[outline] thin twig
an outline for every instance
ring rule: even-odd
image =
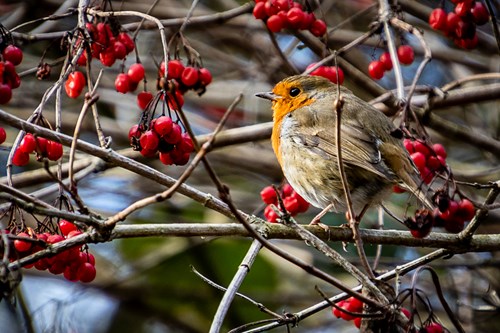
[[[217,333],[221,330],[224,319],[235,296],[239,287],[240,287],[254,262],[262,246],[262,244],[258,240],[254,240],[251,245],[238,269],[219,304],[217,311],[214,316],[209,332],[212,333]],[[277,317],[281,319],[281,316]]]

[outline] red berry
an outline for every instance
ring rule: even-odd
[[[173,123],[171,118],[167,116],[161,116],[156,119],[154,124],[153,126],[153,130],[161,137],[167,135],[171,132],[173,127]]]
[[[336,307],[332,307],[332,312],[335,317],[340,318],[340,314],[342,312]],[[343,300],[335,304],[339,307],[343,308],[345,303],[345,301]]]
[[[432,146],[432,147],[436,155],[440,156],[444,158],[448,157],[447,156],[446,150],[442,144],[437,143]]]
[[[278,215],[272,208],[271,205],[267,205],[264,211],[264,215],[267,221],[274,223],[276,222],[279,216]]]
[[[403,143],[407,151],[411,154],[415,152],[414,144],[412,140],[408,139],[404,139]]]
[[[267,18],[267,16],[265,8],[265,2],[259,2],[255,4],[253,11],[253,16],[257,19],[263,19]]]
[[[285,23],[283,19],[278,15],[273,15],[269,17],[266,23],[267,26],[269,30],[275,33],[280,32],[284,27]]]
[[[56,161],[60,159],[62,157],[63,153],[63,147],[61,143],[48,140],[46,148],[47,158],[52,161]]]
[[[139,82],[144,79],[145,74],[145,70],[143,65],[139,63],[134,63],[136,64],[131,65],[127,73],[129,77],[129,79],[133,82]]]
[[[77,274],[78,278],[81,282],[88,283],[94,280],[96,276],[96,271],[95,266],[88,262],[83,264],[78,268]]]
[[[441,8],[435,8],[431,13],[429,19],[429,25],[430,25],[432,29],[437,30],[445,31],[447,26],[446,27],[447,19],[447,13]]]
[[[107,67],[110,67],[115,63],[116,59],[115,53],[113,47],[109,47],[107,48],[99,54],[99,58],[102,64]]]
[[[470,13],[472,6],[472,2],[468,1],[464,1],[457,4],[454,11],[455,11],[456,14],[461,17],[466,17]]]
[[[292,28],[299,28],[306,16],[304,12],[301,8],[294,7],[290,9],[289,9],[287,13],[287,20],[289,24],[290,24]]]
[[[455,35],[455,31],[458,24],[461,20],[461,18],[453,12],[449,12],[447,16],[447,20],[446,27],[447,34],[452,35],[452,36]]]
[[[122,43],[123,43],[126,49],[127,53],[127,54],[134,50],[135,46],[134,42],[130,36],[125,32],[122,32],[118,34],[118,40]]]
[[[32,245],[32,243],[27,241],[19,240],[15,240],[14,242],[14,246],[17,251],[21,252],[25,252],[31,249]],[[27,234],[28,233],[22,232],[17,235],[17,236],[29,238],[31,237]]]
[[[161,162],[165,165],[170,165],[174,164],[174,163],[169,152],[160,152],[159,154],[159,158]]]
[[[294,191],[291,185],[287,184],[285,184],[282,189],[282,194],[283,198],[285,198],[291,196]]]
[[[309,13],[305,12],[305,16],[300,26],[299,27],[300,30],[308,30],[311,26],[315,20],[315,17],[313,13]]]
[[[339,66],[338,71],[337,71],[336,67],[332,66],[326,66],[328,67],[324,67],[323,75],[320,75],[328,79],[335,84],[340,83],[338,84],[342,84],[344,80],[344,74],[341,68]]]
[[[199,82],[204,86],[206,86],[212,82],[212,76],[209,70],[203,67],[199,69]]]
[[[137,103],[139,107],[141,110],[145,110],[150,101],[153,99],[153,95],[152,93],[147,91],[142,91],[144,92],[140,92],[137,96]]]
[[[170,94],[172,93],[167,93],[167,99],[169,107],[175,110],[179,109],[180,108],[184,105],[184,98],[182,94],[179,90],[176,90],[174,95]]]
[[[184,85],[188,87],[194,86],[198,81],[199,76],[198,71],[198,69],[190,66],[186,67],[185,67],[183,71],[181,76],[181,80]]]
[[[123,59],[125,58],[127,54],[127,50],[124,44],[118,40],[116,40],[113,44],[112,49],[114,53],[115,59]]]
[[[385,71],[390,71],[393,67],[392,60],[391,60],[389,52],[385,52],[380,56],[379,61],[384,65]]]
[[[421,172],[426,166],[426,159],[425,155],[420,152],[416,152],[410,155],[414,163]]]
[[[302,213],[308,210],[308,209],[310,205],[307,201],[300,196],[297,192],[293,191],[291,195],[291,197],[295,198],[299,204],[298,213]]]
[[[427,145],[424,142],[417,140],[414,143],[414,147],[416,152],[421,152],[426,157],[431,155],[431,151]]]
[[[78,230],[75,224],[66,220],[63,219],[59,221],[58,225],[60,230],[62,234],[66,236],[72,231]]]
[[[363,308],[363,302],[358,299],[354,297],[350,297],[349,300],[348,306],[346,308],[348,311],[353,312],[362,312]]]
[[[296,215],[298,212],[300,206],[299,205],[298,201],[294,197],[290,196],[283,199],[283,203],[285,207],[286,210],[292,215]]]
[[[13,157],[12,162],[15,166],[19,166],[19,167],[27,165],[29,162],[29,154],[26,153],[21,151],[20,149],[17,149],[14,153]]]
[[[141,133],[140,133],[138,125],[133,125],[130,129],[128,135],[129,141],[131,141],[133,137],[138,138],[139,138]]]
[[[276,204],[277,200],[277,196],[275,191],[273,187],[271,186],[267,186],[261,190],[260,195],[262,199],[263,202],[267,204]]]
[[[158,148],[159,142],[159,138],[157,134],[151,130],[149,130],[142,134],[140,138],[140,144],[142,148],[143,149],[149,151],[154,151]]]
[[[183,133],[181,137],[183,137],[177,145],[177,148],[181,151],[185,153],[190,153],[194,151],[194,145],[192,140],[188,133]]]
[[[172,144],[174,145],[178,143],[182,138],[182,132],[181,128],[177,123],[173,123],[172,125],[172,129],[168,134],[168,135],[163,136],[163,138],[168,144]]]
[[[7,135],[5,129],[2,127],[0,127],[0,144],[3,144],[5,142]]]
[[[85,77],[83,73],[79,71],[76,71],[70,74],[69,74],[68,78],[65,84],[65,89],[68,96],[72,98],[77,98],[80,94],[82,91],[86,83],[86,81]]]
[[[19,150],[29,154],[35,151],[37,146],[36,140],[34,136],[30,133],[27,133],[23,138],[19,146]]]
[[[0,83],[0,104],[6,104],[11,100],[12,96],[12,91],[11,87],[7,84]]]
[[[356,327],[359,328],[360,328],[362,319],[361,317],[356,317],[353,322]]]
[[[278,7],[276,5],[275,1],[271,1],[266,1],[265,3],[265,7],[266,15],[269,17],[276,14],[280,11]]]
[[[323,36],[326,33],[327,29],[326,23],[323,20],[319,19],[315,19],[317,20],[313,21],[309,28],[310,31],[314,36],[319,37]]]
[[[442,213],[438,216],[444,220],[448,220],[452,218],[458,210],[460,204],[455,201],[450,201],[449,204],[448,209],[444,212]]]
[[[119,73],[115,80],[115,85],[116,91],[124,94],[130,91],[130,79],[128,75],[123,73],[120,74]]]
[[[373,61],[369,64],[368,69],[369,75],[374,79],[378,80],[382,78],[384,75],[385,68],[384,64],[380,61]]]
[[[47,151],[47,144],[48,140],[42,137],[36,137],[37,149],[37,153],[42,154],[40,155],[45,155]]]
[[[467,199],[462,199],[459,204],[459,209],[458,207],[457,215],[460,215],[465,221],[469,221],[474,217],[475,213],[475,208],[472,202]]]
[[[180,79],[182,74],[183,74],[185,68],[181,61],[179,60],[170,60],[168,63],[168,69],[167,67],[168,72],[167,79]],[[160,72],[160,76],[163,76],[163,70],[161,74]],[[161,67],[160,70],[161,72]]]
[[[10,62],[15,66],[19,65],[22,61],[23,57],[23,53],[21,49],[13,45],[9,45],[3,50],[2,54],[5,61],[9,61]]]
[[[412,47],[408,45],[400,45],[397,51],[398,58],[400,62],[401,63],[405,65],[410,65],[414,60],[414,52]]]
[[[180,151],[178,152],[180,153],[176,154],[177,149],[174,149],[174,150],[170,152],[170,154],[172,158],[174,164],[180,166],[187,164],[188,160],[189,162],[190,155],[189,153],[185,153]]]
[[[430,170],[438,170],[444,165],[442,165],[440,160],[435,156],[429,156],[427,160],[427,165]]]
[[[474,22],[478,25],[482,25],[486,24],[489,20],[489,14],[487,9],[483,3],[477,0],[471,10],[471,13],[473,17]]]
[[[81,66],[85,66],[87,63],[87,51],[84,51],[80,56],[77,61],[77,65]]]
[[[89,263],[95,266],[95,256],[90,253],[83,251],[79,251],[78,254],[78,262],[81,264],[85,263]]]

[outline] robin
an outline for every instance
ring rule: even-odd
[[[273,117],[272,146],[286,178],[295,190],[310,203],[318,208],[340,212],[348,211],[337,161],[336,127],[337,115],[334,105],[337,98],[337,85],[321,76],[295,75],[278,82],[272,91],[255,95],[272,101]],[[401,140],[395,135],[398,131],[389,118],[369,104],[356,96],[346,88],[340,85],[340,93],[343,99],[341,110],[341,150],[347,185],[351,194],[354,212],[362,215],[368,206],[381,203],[396,185],[411,192],[425,205],[432,209],[432,203],[427,197],[427,188],[423,182],[416,167]]]

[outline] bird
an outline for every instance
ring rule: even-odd
[[[273,121],[271,140],[273,149],[285,177],[295,191],[311,204],[323,210],[338,212],[348,211],[337,160],[336,128],[337,112],[335,105],[339,90],[343,101],[340,110],[340,141],[342,161],[345,171],[345,178],[351,197],[353,212],[357,214],[365,211],[368,207],[381,204],[392,191],[393,186],[397,185],[415,195],[422,204],[432,210],[433,205],[428,193],[429,189],[422,180],[418,170],[402,142],[401,133],[387,116],[343,86],[338,86],[327,79],[319,76],[303,75],[295,75],[286,78],[276,84],[272,91],[259,93],[255,96],[272,101]]]

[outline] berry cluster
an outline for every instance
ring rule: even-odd
[[[26,265],[25,268],[30,268],[34,267],[39,270],[46,270],[55,275],[62,274],[67,280],[72,281],[90,282],[94,280],[96,275],[95,262],[95,258],[83,247],[78,246],[65,250],[50,258],[43,258],[32,264]],[[41,233],[37,233],[32,229],[28,228],[28,232],[20,232],[16,235],[26,239],[17,239],[13,241],[13,246],[16,251],[10,259],[14,260],[18,258],[22,258],[39,251],[43,249],[47,246],[81,234],[77,227],[72,223],[65,220],[61,220],[58,225],[62,235],[58,234],[52,234],[47,232]]]
[[[386,71],[392,70],[393,66],[390,56],[389,52],[384,52],[378,60],[371,61],[368,67],[368,72],[371,78],[378,80],[381,79],[384,75]],[[400,45],[397,50],[398,61],[404,65],[408,65],[412,64],[415,58],[414,51],[412,47],[408,45]]]
[[[140,151],[143,156],[148,157],[154,157],[159,151],[159,158],[162,163],[166,165],[184,165],[189,161],[190,153],[194,151],[194,146],[190,136],[186,133],[182,133],[182,129],[180,125],[173,121],[170,117],[164,115],[152,120],[148,129],[144,129],[141,125],[134,125],[129,132],[129,140],[134,149]]]
[[[437,207],[433,212],[434,218],[434,226],[439,227],[444,227],[446,231],[453,233],[458,233],[464,229],[465,222],[471,220],[475,214],[475,208],[471,201],[464,198],[458,201],[452,200],[444,193],[439,193],[436,197]]]
[[[0,104],[7,104],[11,100],[12,96],[12,90],[17,88],[21,85],[21,80],[19,76],[16,71],[15,67],[21,63],[23,58],[23,53],[21,49],[13,45],[7,45],[3,50],[1,54],[2,57],[2,61],[0,61]]]
[[[24,166],[29,163],[30,156],[31,152],[36,154],[36,159],[39,161],[46,157],[47,158],[52,161],[57,161],[62,157],[63,153],[63,147],[61,143],[53,141],[40,137],[35,137],[32,133],[27,133],[23,138],[19,146],[14,153],[12,163],[17,166]]]
[[[455,44],[460,47],[466,49],[472,49],[476,47],[478,42],[478,39],[476,31],[476,26],[486,24],[489,20],[490,16],[486,7],[482,2],[471,0],[451,0],[455,5],[454,12],[447,13],[443,8],[437,8],[432,11],[429,17],[429,24],[432,29],[444,32],[448,37],[452,38]]]
[[[333,66],[320,66],[314,70],[309,75],[325,77],[326,78],[335,84],[343,84],[344,80],[344,74],[343,70],[339,67],[337,72],[337,67]],[[313,64],[308,65],[306,69],[307,70],[308,70],[317,64],[315,63],[311,63]]]
[[[186,67],[181,60],[176,59],[167,61],[167,78],[175,87],[175,91],[180,93],[180,96],[189,90],[193,90],[199,92],[200,95],[203,94],[206,88],[212,81],[212,73],[206,68],[187,65]],[[163,61],[160,65],[159,72],[158,70],[159,81],[162,81],[165,77],[165,62]],[[177,107],[173,107],[174,109],[178,109]],[[176,93],[176,98],[178,97]]]
[[[347,299],[340,301],[335,304],[339,307],[349,312],[354,313],[363,313],[363,302],[354,297],[351,297]],[[341,318],[347,321],[353,321],[356,327],[360,329],[361,323],[361,317],[357,317],[346,312],[342,311],[335,307],[333,307],[332,310],[333,315],[338,318]]]
[[[118,74],[115,80],[115,87],[118,92],[125,94],[129,92],[135,91],[140,81],[144,80],[145,74],[145,69],[141,63],[136,63],[131,65],[127,72],[128,73],[124,73]]]
[[[256,19],[260,19],[265,22],[269,30],[276,33],[281,31],[282,29],[309,30],[314,36],[319,37],[323,36],[326,33],[327,29],[326,23],[322,20],[315,17],[314,13],[304,11],[302,5],[299,3],[288,0],[257,0],[253,10],[253,14]]]
[[[93,59],[91,58],[99,59],[104,66],[109,67],[113,65],[117,59],[124,59],[128,54],[134,50],[135,46],[134,42],[130,36],[125,32],[114,31],[109,23],[101,22],[96,24],[88,22],[85,27],[90,35],[90,46],[91,52],[90,54],[85,50],[77,61],[78,65],[83,66]],[[75,49],[78,49],[83,40],[83,38],[77,41]]]
[[[65,90],[67,95],[71,98],[77,98],[81,93],[86,83],[86,79],[84,74],[82,72],[78,71],[73,71],[75,72],[70,73],[65,83]]]
[[[446,166],[446,160],[447,154],[445,148],[439,143],[435,144],[431,147],[421,140],[404,139],[404,145],[411,157],[416,167],[417,167],[424,182],[428,184],[432,181],[436,173],[442,171]]]
[[[309,203],[302,198],[289,184],[285,184],[282,189],[280,194],[284,204],[285,208],[292,217],[300,213],[306,212],[309,207]],[[279,217],[277,213],[273,210],[272,205],[278,206],[278,200],[276,192],[272,186],[266,186],[260,193],[262,199],[267,205],[264,211],[264,215],[268,221],[273,223],[277,221]]]

